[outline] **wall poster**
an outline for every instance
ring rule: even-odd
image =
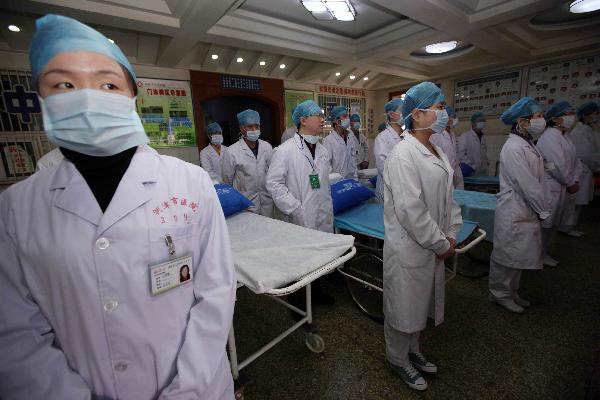
[[[189,81],[166,80],[143,78],[138,78],[137,110],[152,147],[185,147],[196,146],[196,133],[194,124],[193,107]]]
[[[285,128],[295,127],[291,117],[291,113],[296,106],[302,102],[308,100],[314,100],[314,92],[310,91],[285,90]]]
[[[521,77],[521,71],[511,71],[513,72],[500,73],[462,81],[455,81],[454,100],[454,106],[458,117],[463,119],[468,118],[474,113],[479,111],[484,113],[488,116],[498,116],[511,105],[520,99]]]

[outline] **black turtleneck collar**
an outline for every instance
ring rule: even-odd
[[[129,166],[137,147],[133,147],[124,151],[111,156],[91,156],[80,153],[61,147],[60,150],[65,157],[74,164],[85,180],[97,200],[102,212],[105,212],[113,197],[122,178]]]

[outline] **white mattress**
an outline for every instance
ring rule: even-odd
[[[238,282],[242,283],[255,293],[263,293],[271,289],[281,288],[299,280],[306,275],[341,256],[353,246],[354,239],[352,236],[326,233],[302,227],[296,225],[247,212],[242,212],[226,219],[231,241],[234,262],[236,269]]]

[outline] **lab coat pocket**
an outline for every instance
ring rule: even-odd
[[[168,260],[171,256],[169,252],[169,247],[166,242],[166,237],[170,235],[173,245],[172,249],[176,252],[171,257],[177,257],[192,253],[194,264],[199,256],[199,244],[198,239],[200,232],[200,223],[192,223],[185,225],[168,227],[150,228],[149,236],[150,248],[150,264],[160,263]]]

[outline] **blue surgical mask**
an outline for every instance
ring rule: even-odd
[[[315,144],[320,140],[320,136],[312,135],[302,135],[303,139],[307,142],[311,144]]]
[[[347,118],[345,119],[340,120],[340,126],[344,129],[348,129],[350,125],[350,120]]]
[[[223,135],[217,134],[213,134],[211,137],[211,143],[217,145],[219,145],[223,143]]]
[[[476,129],[481,130],[483,130],[485,128],[486,124],[486,122],[484,121],[480,121],[476,123]]]
[[[121,95],[93,89],[82,89],[48,96],[44,99],[40,98],[44,128],[50,141],[57,145],[79,153],[94,156],[108,156],[116,154],[133,147],[147,143],[147,136],[135,108],[135,98],[131,98]]]
[[[259,139],[260,135],[260,130],[256,130],[252,131],[247,131],[247,139],[253,142],[257,141]]]
[[[432,112],[436,112],[436,120],[430,127],[426,128],[413,128],[412,131],[418,130],[422,130],[431,129],[434,133],[438,133],[443,132],[447,125],[449,118],[446,109],[439,110],[435,109],[420,109],[421,111]]]
[[[353,129],[358,130],[361,128],[361,123],[359,122],[356,122],[352,123],[352,125]]]

